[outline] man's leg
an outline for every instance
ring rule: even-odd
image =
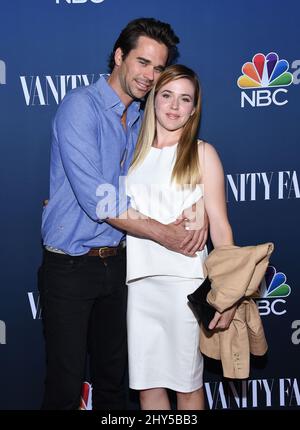
[[[125,283],[126,267],[126,250],[124,249],[119,255],[107,258],[106,275],[106,283],[105,288],[100,294],[93,308],[91,319],[90,332],[90,363],[91,377],[93,388],[93,409],[101,410],[120,409],[126,409],[126,399],[128,388],[125,383],[125,379],[127,368],[127,340],[126,319],[127,297],[127,287]]]
[[[45,251],[44,261],[39,273],[39,286],[40,290],[46,347],[47,368],[45,386],[45,392],[42,409],[67,410],[79,408],[82,384],[85,374],[85,365],[86,357],[88,324],[91,311],[101,278],[101,272],[97,278],[96,290],[93,280],[89,280],[86,268],[88,257],[73,257]]]

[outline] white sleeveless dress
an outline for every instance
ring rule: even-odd
[[[138,238],[127,234],[127,268],[128,302],[127,321],[128,329],[129,381],[130,388],[139,390],[160,387],[168,388],[180,392],[192,392],[202,386],[203,362],[199,347],[199,326],[188,304],[187,295],[193,292],[204,281],[203,262],[207,255],[206,249],[197,253],[197,257],[188,257],[169,250],[151,240]],[[189,186],[180,189],[170,180],[176,156],[177,144],[160,149],[152,147],[143,163],[127,176],[126,184],[127,194],[131,199],[131,206],[140,212],[164,224],[168,224],[176,220],[183,210],[191,206],[202,197],[202,188],[199,184],[194,190]]]

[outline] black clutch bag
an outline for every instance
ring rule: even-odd
[[[207,302],[206,299],[208,293],[211,289],[211,285],[208,276],[203,283],[191,294],[190,293],[187,297],[189,301],[189,305],[193,312],[200,326],[201,322],[206,330],[210,330],[208,327],[215,314],[216,309]]]

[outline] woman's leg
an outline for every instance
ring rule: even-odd
[[[142,410],[169,410],[172,408],[171,407],[168,395],[167,390],[163,388],[152,388],[154,389],[141,390],[140,393],[140,405]]]
[[[187,393],[177,392],[177,410],[204,410],[205,408],[204,395],[204,391],[202,386],[201,388],[195,391]]]

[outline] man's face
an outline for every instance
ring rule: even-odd
[[[141,99],[150,91],[166,64],[168,56],[168,49],[165,45],[145,36],[139,36],[136,48],[131,50],[125,59],[122,59],[122,50],[118,48],[115,55],[116,64],[119,66],[118,73],[121,90],[125,98],[136,99]]]

